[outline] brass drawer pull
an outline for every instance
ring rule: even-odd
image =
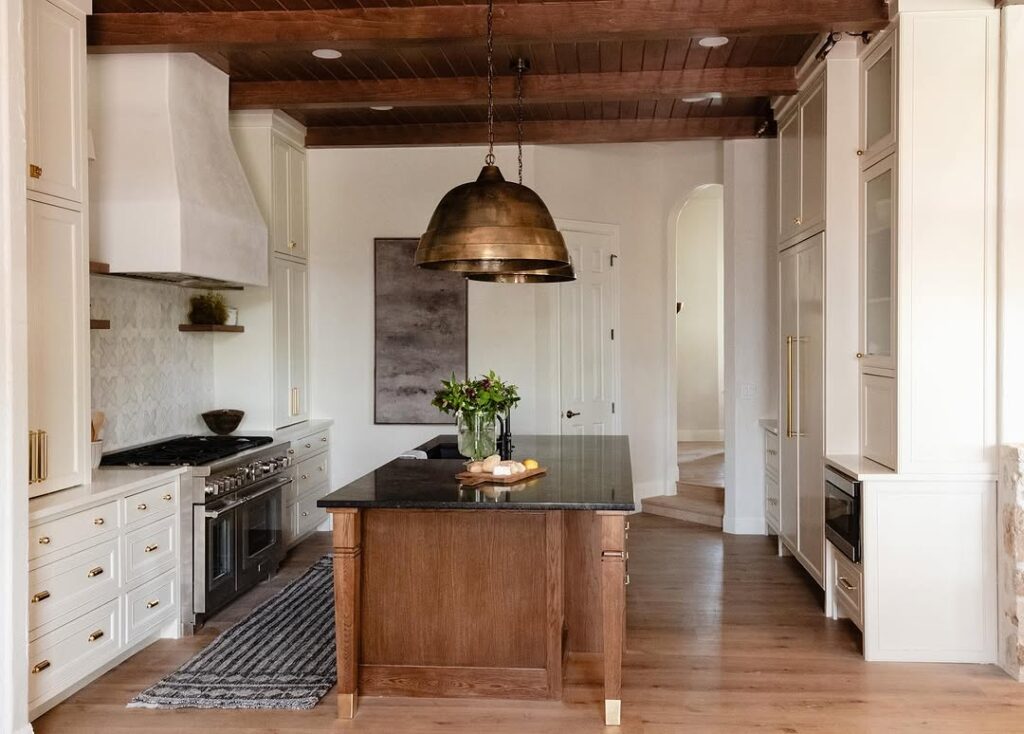
[[[98,517],[94,519],[94,525],[99,526],[101,526],[105,524],[105,519],[101,517]]]
[[[296,246],[296,242],[293,240],[289,240],[287,243],[287,248],[290,249],[294,249]]]
[[[49,545],[51,542],[51,538],[48,536],[43,536],[38,539],[39,544],[45,545]]]
[[[45,670],[51,666],[50,661],[44,660],[34,666],[31,670],[32,674],[36,674]]]
[[[150,609],[154,608],[158,606],[160,602],[157,598],[156,600],[151,600],[146,603],[146,609]]]
[[[169,493],[164,495],[163,495],[162,499],[166,501],[170,501],[173,499],[173,495]]]
[[[624,585],[626,586],[630,585],[630,577],[628,573],[627,573],[625,577],[625,580]]]
[[[617,558],[625,560],[629,556],[623,551],[602,551],[602,558]]]
[[[104,573],[104,569],[101,567],[96,567],[92,569],[87,573],[87,578],[93,578],[100,575]]]
[[[159,546],[156,544],[151,544],[153,545],[148,545],[144,548],[144,552],[149,553],[150,553],[158,549]]]
[[[34,179],[38,179],[42,177],[43,173],[43,170],[41,166],[34,164],[29,164],[29,176]]]
[[[147,510],[147,505],[144,503],[140,503],[137,507],[138,511],[143,511]]]
[[[88,642],[94,642],[99,639],[103,637],[105,633],[101,630],[96,630],[88,636]]]
[[[841,585],[848,591],[854,591],[858,588],[849,582],[845,577],[839,576],[838,580]]]
[[[44,590],[33,595],[31,599],[31,603],[37,603],[49,598],[51,595],[49,591]]]

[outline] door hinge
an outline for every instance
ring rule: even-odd
[[[618,255],[614,254],[609,255],[610,267],[614,267],[616,259],[618,258]]]
[[[611,340],[615,340],[615,332],[614,328],[610,330]]]
[[[616,405],[614,401],[611,404],[611,410],[612,414],[615,414],[616,412]]]

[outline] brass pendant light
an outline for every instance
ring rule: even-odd
[[[493,0],[487,1],[488,125],[488,152],[478,180],[455,187],[442,198],[418,244],[415,256],[416,265],[423,268],[471,273],[510,273],[568,266],[570,262],[568,250],[545,204],[533,190],[521,184],[521,134],[520,139],[520,184],[506,182],[494,161],[494,125]]]

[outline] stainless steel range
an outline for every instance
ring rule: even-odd
[[[103,456],[103,465],[142,466],[188,465],[191,472],[182,478],[182,494],[180,531],[181,563],[181,604],[183,633],[189,634],[202,625],[208,617],[259,582],[273,575],[285,553],[284,522],[284,491],[294,478],[288,443],[273,445],[271,437],[182,436],[113,453]]]

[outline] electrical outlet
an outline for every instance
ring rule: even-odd
[[[757,393],[756,385],[752,383],[743,383],[740,387],[740,398],[744,400],[750,400],[754,399]]]

